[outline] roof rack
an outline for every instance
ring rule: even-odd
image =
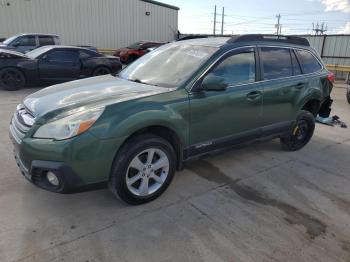
[[[294,36],[273,35],[252,34],[249,34],[245,35],[240,35],[234,36],[227,42],[230,43],[244,42],[253,41],[267,41],[284,43],[295,44],[299,45],[310,46],[310,45],[309,41],[305,38]]]

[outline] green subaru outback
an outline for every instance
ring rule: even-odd
[[[162,194],[169,185],[176,170],[182,169],[185,162],[209,153],[213,153],[245,143],[261,139],[279,138],[284,148],[291,151],[300,149],[310,141],[314,131],[314,119],[317,114],[329,116],[331,102],[330,98],[334,77],[325,67],[319,56],[310,46],[306,39],[287,36],[242,35],[229,38],[209,38],[175,42],[163,46],[137,60],[116,76],[108,75],[56,85],[41,90],[27,97],[17,108],[10,125],[10,135],[14,145],[15,159],[23,175],[34,184],[46,190],[62,193],[75,192],[106,183],[114,194],[130,204],[140,204],[153,200]]]

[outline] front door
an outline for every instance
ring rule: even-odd
[[[54,50],[40,58],[39,63],[39,72],[41,80],[47,80],[60,82],[73,80],[79,78],[81,69],[81,65],[80,58],[78,50]]]
[[[233,51],[220,59],[204,77],[199,80],[199,85],[207,77],[213,76],[223,78],[228,86],[227,90],[219,91],[204,91],[200,88],[190,94],[191,125],[190,126],[190,154],[194,154],[221,146],[225,146],[231,143],[238,143],[248,139],[258,136],[259,132],[261,111],[262,111],[262,88],[261,84],[257,82],[256,52],[255,48],[242,48]]]

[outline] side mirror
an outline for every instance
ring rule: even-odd
[[[226,80],[222,77],[212,75],[208,75],[203,81],[202,84],[202,88],[206,91],[224,91],[227,89],[228,85],[225,81]]]

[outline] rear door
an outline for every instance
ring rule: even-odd
[[[66,50],[55,50],[51,51],[40,58],[39,63],[39,72],[41,80],[63,81],[67,81],[76,79],[80,77],[81,69],[80,53],[79,50]]]
[[[295,114],[294,114],[298,99],[303,94],[303,90],[307,87],[308,83],[306,78],[301,75],[301,69],[297,59],[293,50],[283,47],[266,47],[262,46],[259,51],[261,60],[261,65],[263,85],[263,101],[262,118],[263,132],[269,134],[289,128],[291,121],[295,120]]]

